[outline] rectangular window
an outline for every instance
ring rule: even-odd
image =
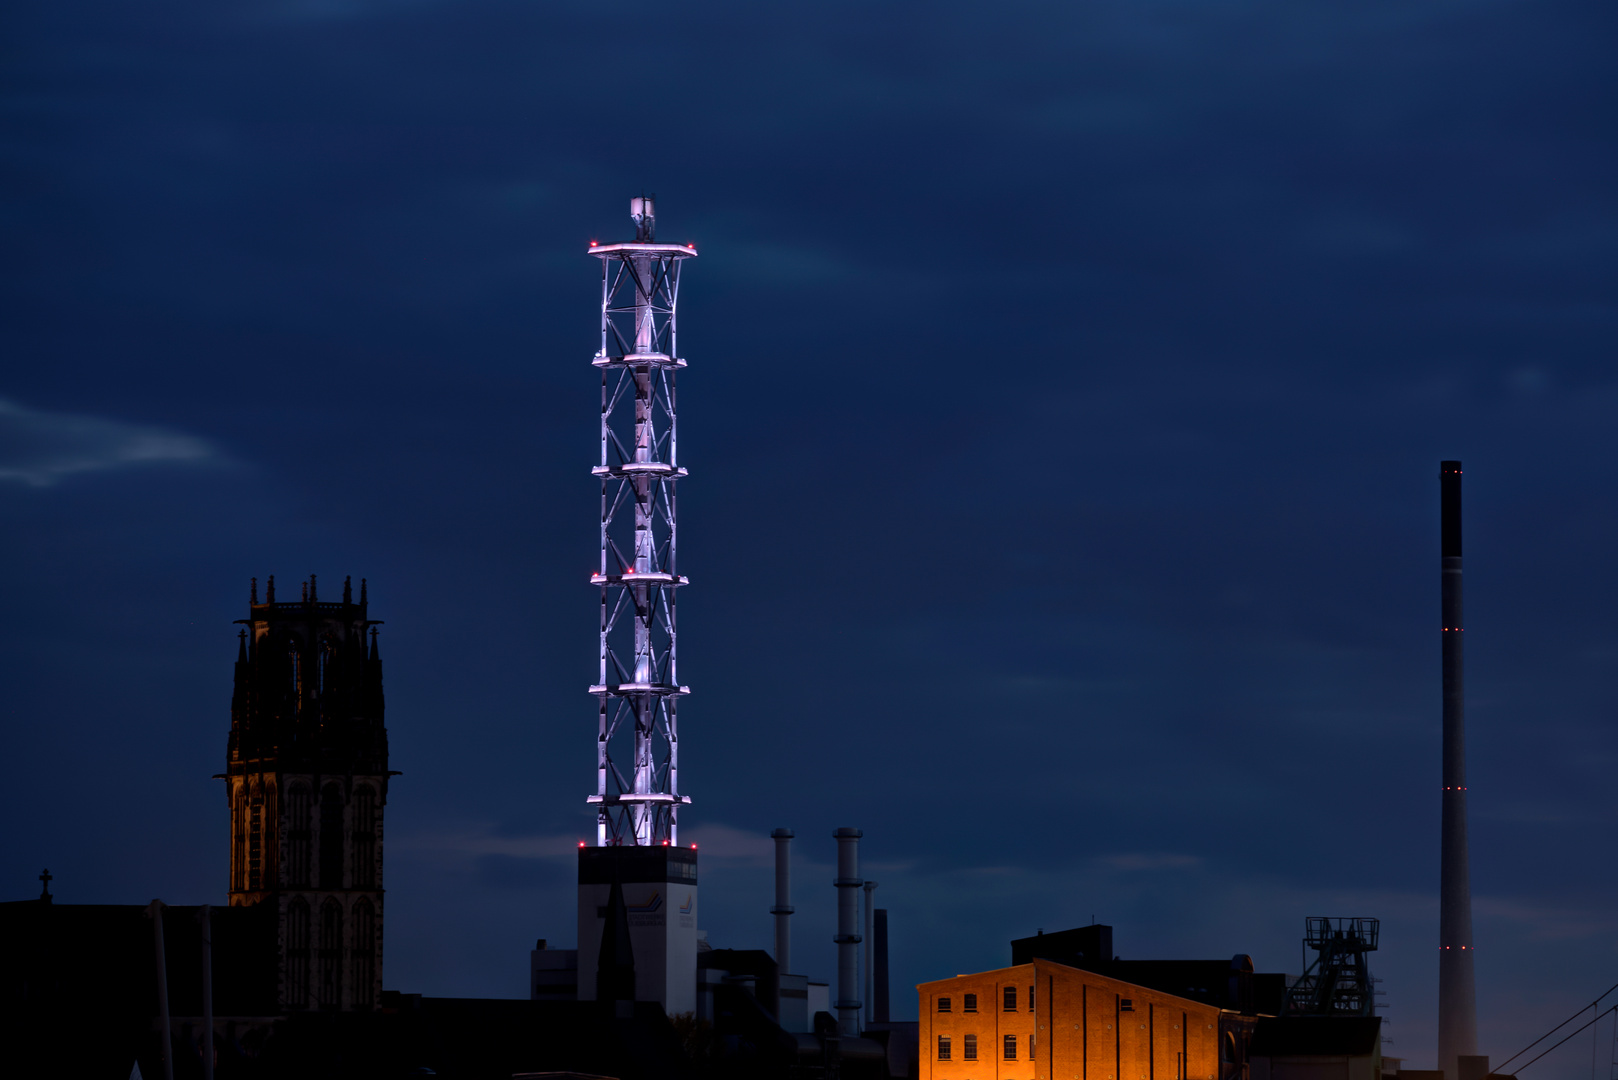
[[[964,1036],[963,1055],[963,1060],[973,1061],[977,1060],[977,1036],[974,1034],[968,1034]]]
[[[1017,1008],[1017,989],[1013,986],[1005,986],[1003,992],[1003,1010],[1009,1012],[1015,1012]]]
[[[948,1013],[952,1011],[952,1003],[950,997],[939,997],[937,1000],[937,1011],[940,1013]]]
[[[1030,986],[1028,989],[1028,1008],[1031,1013],[1035,1008],[1035,1002],[1034,987]]]
[[[938,1060],[945,1061],[951,1060],[951,1040],[949,1036],[938,1036]]]
[[[974,993],[968,993],[963,995],[963,1011],[969,1013],[975,1013],[978,1011],[977,1006],[977,995]]]
[[[1005,1035],[1003,1053],[1004,1059],[1008,1061],[1015,1061],[1017,1058],[1017,1035]]]
[[[1133,1011],[1134,1007],[1132,999],[1122,998],[1119,1005],[1120,1011]]]

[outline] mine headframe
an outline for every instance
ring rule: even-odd
[[[1367,955],[1378,948],[1379,920],[1374,918],[1307,917],[1303,944],[1306,966],[1305,973],[1288,988],[1283,1016],[1374,1016],[1374,985],[1368,969]],[[1307,959],[1310,949],[1316,953],[1312,962]]]

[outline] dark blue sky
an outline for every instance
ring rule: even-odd
[[[0,787],[5,896],[29,896],[49,864],[63,902],[220,901],[227,820],[220,787],[235,635],[251,576],[368,578],[383,638],[396,781],[388,805],[387,986],[439,994],[522,996],[532,939],[572,940],[571,846],[591,829],[594,643],[595,266],[585,244],[628,236],[627,196],[656,191],[661,239],[700,245],[683,294],[682,493],[683,788],[695,797],[682,833],[704,844],[703,921],[716,945],[768,944],[768,829],[798,830],[798,967],[832,974],[832,828],[856,824],[894,926],[896,999],[913,1011],[910,983],[1007,962],[1010,937],[1102,919],[1126,958],[1252,954],[1262,969],[1295,971],[1305,915],[1379,915],[1392,1052],[1429,1065],[1434,1052],[1438,781],[1437,462],[1466,462],[1471,786],[1482,1050],[1504,1057],[1618,977],[1614,807],[1618,505],[1618,198],[1612,4],[1547,0],[611,5],[498,0],[15,0],[4,12],[0,312],[0,672],[6,701]]]

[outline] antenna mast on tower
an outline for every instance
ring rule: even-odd
[[[590,580],[600,588],[599,678],[589,691],[598,698],[597,793],[587,800],[597,808],[599,846],[677,845],[677,808],[690,800],[678,794],[678,737],[676,701],[690,690],[677,681],[676,590],[689,582],[677,572],[676,483],[687,474],[677,459],[676,373],[687,364],[677,353],[676,306],[682,262],[696,255],[695,246],[656,243],[654,199],[640,196],[630,201],[637,234],[633,243],[590,245],[602,268],[600,348],[592,362],[602,373],[600,462],[591,472],[601,479],[599,567]]]

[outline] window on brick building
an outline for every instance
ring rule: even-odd
[[[1004,1059],[1009,1061],[1013,1061],[1017,1059],[1017,1035],[1004,1035],[1003,1055]]]
[[[940,1013],[948,1013],[952,1011],[952,1002],[950,997],[939,997],[937,1000],[937,1011]]]
[[[974,1034],[968,1034],[964,1036],[963,1053],[963,1060],[973,1061],[977,1060],[977,1036]]]
[[[1017,1010],[1017,989],[1013,986],[1005,986],[1003,992],[1004,1001],[1003,1006],[1004,1011],[1013,1012]]]
[[[951,1038],[948,1036],[938,1036],[938,1060],[945,1061],[951,1060]]]
[[[968,993],[963,995],[963,1011],[969,1013],[974,1013],[978,1011],[977,1006],[977,995],[974,993]]]
[[[1034,986],[1030,986],[1028,989],[1028,1008],[1031,1013],[1035,1008],[1035,1001]]]

